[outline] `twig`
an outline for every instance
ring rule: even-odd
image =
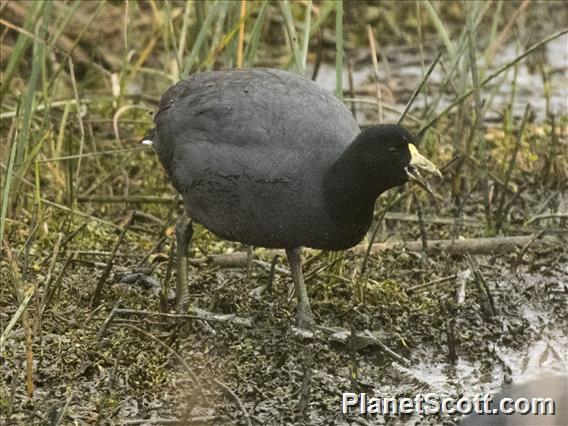
[[[343,39],[344,36],[343,31],[343,0],[335,0],[335,14],[336,18],[335,23],[335,31],[336,47],[335,56],[336,78],[335,94],[338,99],[343,99]]]
[[[423,215],[421,219],[417,215],[404,213],[394,212],[387,212],[384,217],[385,220],[394,220],[404,222],[417,222],[417,223],[421,221],[425,223],[441,225],[454,225],[456,219],[452,218],[446,217],[429,216]],[[466,223],[470,226],[479,226],[479,221],[471,217],[467,217],[462,219],[464,223]]]
[[[62,249],[79,233],[86,227],[87,223],[83,222],[77,229],[67,235],[62,241],[60,247],[60,249]]]
[[[165,235],[163,235],[146,254],[142,258],[138,263],[137,267],[143,267],[144,265],[150,257],[150,256],[159,250],[166,241],[169,238]]]
[[[25,338],[26,370],[26,386],[27,394],[30,399],[33,397],[34,387],[35,389],[33,378],[34,365],[33,358],[33,333],[28,311],[27,307],[24,307],[22,316],[22,320],[25,332]]]
[[[378,106],[378,100],[374,99],[355,97],[355,98],[352,97],[348,98],[343,99],[344,102],[355,103],[369,104]],[[403,112],[398,108],[385,102],[382,102],[382,107],[386,110],[395,113],[400,114]],[[424,124],[422,120],[415,116],[407,113],[406,117],[420,125]],[[366,125],[361,125],[360,127],[365,129]]]
[[[533,238],[533,235],[485,238],[475,238],[463,240],[448,239],[444,240],[428,240],[428,255],[436,255],[446,253],[457,255],[469,253],[474,254],[490,254],[506,252],[516,247],[521,247]],[[207,258],[193,259],[193,263],[202,263],[206,260],[224,266],[237,267],[246,266],[246,252],[236,252],[230,254],[212,255]],[[369,253],[377,253],[389,250],[406,250],[414,252],[419,252],[423,250],[422,240],[416,241],[396,241],[385,243],[376,243],[372,245]],[[565,244],[567,231],[562,231],[555,235],[546,235],[532,243],[541,246],[559,244]],[[368,244],[360,244],[348,250],[354,253],[364,253],[368,248]],[[275,249],[264,252],[267,254],[284,256],[284,250]],[[306,248],[304,253],[319,253],[318,250]]]
[[[292,51],[295,64],[298,72],[303,73],[303,66],[302,59],[293,17],[290,6],[288,0],[280,0],[279,3],[284,19],[285,24],[290,44]]]
[[[26,291],[31,293],[26,303],[21,303],[27,298],[28,292],[24,293],[20,287],[22,286],[22,278],[17,263],[14,258],[10,246],[4,237],[3,242],[6,255],[13,277],[15,291],[17,299],[20,304],[22,321],[25,339],[25,351],[26,363],[25,367],[26,387],[28,397],[32,398],[34,389],[33,376],[33,335],[27,305],[36,288],[32,287]],[[3,335],[5,340],[8,334],[5,329]],[[16,314],[14,319],[10,322],[15,324],[17,320]],[[20,308],[18,308],[17,314]]]
[[[441,49],[437,54],[434,60],[427,71],[419,85],[415,90],[408,102],[397,123],[397,124],[401,124],[403,121],[414,102],[416,98],[426,83],[429,77],[442,55]]]
[[[353,73],[353,61],[350,55],[347,59],[348,67],[348,76],[349,90],[349,94],[352,99],[355,98],[355,93]],[[357,111],[356,104],[355,102],[351,102],[351,111],[354,119],[357,121]]]
[[[43,293],[39,307],[40,308],[37,314],[35,326],[35,332],[37,333],[41,326],[41,322],[43,313],[47,304],[48,296],[51,291],[52,276],[58,257],[61,245],[64,238],[64,234],[60,232],[58,238],[54,246],[51,262],[48,271],[43,290]]]
[[[73,396],[73,388],[72,388],[68,390],[68,393],[65,404],[61,410],[56,420],[53,424],[53,426],[57,426],[61,424],[64,418],[68,408],[72,400]]]
[[[230,389],[226,384],[219,380],[214,378],[213,381],[216,384],[220,387],[228,394],[233,398],[242,412],[244,417],[247,424],[247,426],[252,426],[251,420],[249,415],[242,402],[235,392]]]
[[[382,96],[382,92],[380,82],[380,77],[378,64],[377,51],[375,37],[374,32],[371,25],[367,25],[367,32],[369,45],[371,53],[372,62],[373,64],[374,76],[376,87],[376,92],[378,109],[379,123],[384,121],[383,107]]]
[[[245,26],[246,8],[246,0],[241,0],[240,11],[239,32],[237,48],[237,55],[236,68],[242,68],[243,64],[244,37]]]
[[[316,80],[321,66],[323,54],[323,32],[321,28],[319,28],[318,33],[318,46],[316,52],[316,58],[313,70],[311,77],[311,80],[314,81]]]
[[[40,198],[40,201],[44,204],[51,206],[74,215],[81,216],[105,225],[115,229],[119,228],[117,225],[111,222],[88,214],[51,201],[44,198]],[[34,198],[35,195],[25,192],[22,194],[28,198]]]
[[[136,211],[132,211],[126,223],[122,229],[120,236],[112,250],[111,255],[99,280],[92,298],[91,305],[92,308],[95,308],[99,305],[103,286],[104,286],[113,266],[113,262],[119,247],[125,237],[126,233],[133,222],[136,215]]]
[[[476,238],[464,240],[432,240],[428,241],[428,254],[433,255],[440,254],[446,252],[454,255],[467,253],[476,254],[501,253],[523,245],[534,238],[533,234],[528,236],[497,237],[491,238]],[[379,252],[387,250],[398,250],[405,249],[411,251],[417,252],[422,250],[422,241],[405,242],[379,243],[373,245],[372,252]],[[545,235],[538,241],[540,245],[553,244],[564,244],[566,237],[562,238],[561,235]],[[358,245],[350,250],[360,253],[366,249],[366,245]]]
[[[377,346],[385,353],[397,361],[404,365],[410,365],[410,361],[404,357],[398,354],[389,348],[377,338],[368,330],[361,334],[354,336],[354,343],[352,339],[351,331],[344,329],[330,329],[322,327],[317,327],[326,333],[331,332],[330,338],[335,341],[347,344],[355,345],[359,350],[371,345]],[[313,332],[310,336],[306,335],[303,337],[313,337]]]
[[[480,287],[484,292],[486,296],[489,303],[490,313],[491,317],[495,317],[498,313],[495,302],[489,287],[475,259],[468,253],[466,255],[466,259],[469,263],[470,267],[478,281],[480,285]]]
[[[10,385],[10,396],[8,400],[5,414],[6,424],[10,423],[12,413],[15,399],[17,392],[18,385],[19,381],[19,374],[12,374],[12,377]]]
[[[122,300],[121,296],[115,303],[110,313],[101,326],[97,334],[96,339],[97,344],[101,342],[103,337],[113,320],[116,315],[118,308],[119,307]]]
[[[271,263],[263,261],[258,259],[254,259],[253,262],[254,264],[259,266],[270,272],[271,270],[273,275],[276,271],[284,275],[288,275],[292,274],[290,270],[276,265],[277,259],[276,255],[271,262]],[[307,269],[306,265],[304,267]],[[306,278],[307,280],[307,275]]]
[[[116,141],[120,144],[122,143],[119,132],[119,119],[122,114],[129,110],[134,109],[141,109],[146,111],[148,108],[140,105],[131,104],[129,105],[125,105],[117,109],[112,118],[113,130]],[[82,153],[80,153],[79,162],[81,159]]]
[[[162,220],[155,216],[148,213],[146,213],[142,211],[136,211],[136,218],[139,219],[145,219],[147,220],[155,223],[162,227],[164,227],[164,223]],[[134,226],[133,229],[135,228]]]
[[[490,45],[488,49],[488,53],[485,57],[491,59],[494,55],[495,51],[499,49],[500,47],[506,40],[512,28],[518,17],[524,9],[526,9],[530,2],[530,0],[524,0],[519,7],[519,8],[514,11],[504,28],[495,42]]]
[[[138,195],[120,196],[102,195],[97,196],[77,196],[77,202],[105,203],[144,203],[163,204],[167,204],[171,203],[177,199],[173,196],[156,196]]]
[[[450,281],[456,278],[457,274],[453,274],[448,276],[437,279],[418,285],[407,288],[405,291],[408,294],[416,291],[419,290],[440,284]]]
[[[77,85],[72,57],[69,57],[68,60],[69,70],[69,74],[71,78],[73,91],[76,105],[77,113],[77,117],[79,124],[80,134],[79,147],[79,151],[78,153],[79,157],[74,175],[78,181],[81,175],[80,172],[82,156],[84,147],[85,137],[85,130],[81,113],[81,103],[80,103]],[[80,185],[76,182],[77,187]]]
[[[517,257],[514,267],[515,268],[519,265],[522,259],[522,258],[530,246],[534,244],[537,240],[543,236],[545,232],[545,230],[541,230],[541,231],[532,236],[523,246],[520,251]]]
[[[9,335],[24,311],[26,307],[34,293],[36,289],[35,287],[30,287],[26,292],[16,311],[3,331],[0,337],[0,347],[3,347],[4,344]]]
[[[367,263],[373,247],[376,236],[387,211],[398,201],[402,200],[403,194],[400,192],[394,193],[390,196],[375,222],[375,228],[365,251],[365,254],[362,262],[360,274],[362,276],[364,276],[366,271]]]
[[[195,314],[177,314],[151,311],[128,309],[116,309],[114,313],[117,314],[131,314],[147,316],[158,316],[167,318],[184,319],[196,319],[211,322],[229,323],[248,328],[252,328],[252,321],[248,318],[239,317],[233,314],[216,314],[197,308],[189,307],[189,310],[195,312]]]
[[[524,223],[526,227],[536,221],[539,221],[545,219],[567,219],[568,217],[568,213],[550,213],[546,214],[541,214],[534,216]]]
[[[530,113],[530,104],[527,104],[525,110],[522,120],[518,136],[515,143],[507,169],[505,175],[504,182],[504,187],[508,187],[509,183],[516,161],[517,154],[519,150],[524,132],[527,121]],[[496,230],[499,231],[507,213],[503,209],[505,202],[505,191],[501,191],[500,198],[497,206],[496,213]]]
[[[22,272],[25,277],[28,268],[29,260],[29,255],[32,244],[36,238],[36,234],[40,224],[43,220],[46,210],[44,210],[41,214],[39,218],[35,214],[30,225],[31,229],[30,230],[27,238],[24,244],[24,249],[19,252],[17,260],[20,261],[20,257],[24,254],[24,261],[22,267]]]
[[[418,195],[413,191],[413,195],[416,202],[417,210],[417,214],[419,221],[420,234],[422,245],[423,250],[422,251],[422,256],[421,263],[424,268],[427,264],[428,248],[428,239],[426,230],[423,219],[423,207]]]
[[[306,68],[307,59],[309,47],[310,34],[311,30],[311,19],[312,11],[316,12],[315,11],[312,2],[312,0],[308,0],[306,4],[306,9],[304,23],[304,32],[302,40],[301,56],[302,60],[302,65],[304,71]]]
[[[380,347],[382,351],[389,355],[397,361],[405,365],[410,365],[410,361],[406,358],[396,353],[385,345],[380,340],[373,336],[369,330],[366,330],[364,334],[365,334],[365,336],[372,340],[373,343]]]
[[[64,161],[72,159],[95,157],[105,155],[109,155],[114,156],[119,153],[125,153],[140,152],[149,151],[153,148],[141,144],[131,148],[118,149],[102,151],[99,151],[87,153],[70,155],[39,159],[36,161],[39,163],[53,162],[60,161]],[[35,109],[38,111],[38,108]]]

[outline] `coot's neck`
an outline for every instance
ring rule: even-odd
[[[368,131],[362,131],[346,149],[340,157],[330,168],[324,177],[324,191],[326,200],[333,218],[339,222],[346,223],[365,219],[371,221],[375,201],[381,193],[394,186],[385,173],[390,168],[388,164],[382,165],[380,159],[385,159],[385,155],[377,155],[377,145],[378,141],[371,137]]]

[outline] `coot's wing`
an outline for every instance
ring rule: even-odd
[[[156,121],[159,138],[158,149],[175,150],[175,145],[191,143],[196,134],[214,144],[225,144],[258,150],[268,149],[272,152],[279,150],[300,152],[331,149],[344,149],[352,140],[359,130],[349,110],[331,94],[324,91],[311,81],[294,73],[265,69],[208,72],[198,74],[171,87],[162,98]]]
[[[287,221],[312,225],[325,216],[321,192],[323,174],[356,136],[359,129],[351,114],[340,101],[305,78],[288,72],[263,69],[237,71],[222,71],[198,74],[173,86],[164,94],[156,119],[155,148],[175,187],[183,196],[190,214],[199,222],[224,237],[258,245],[273,246],[292,240],[288,230],[293,228]],[[297,229],[298,242],[310,229]]]

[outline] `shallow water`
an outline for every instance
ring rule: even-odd
[[[385,103],[401,111],[403,110],[412,92],[419,84],[422,78],[422,70],[419,56],[407,53],[395,54],[386,53],[389,61],[388,67],[383,63],[378,66],[382,81],[386,86],[383,97]],[[550,71],[549,75],[551,88],[550,110],[557,115],[568,114],[568,35],[564,35],[545,45],[546,70]],[[513,108],[514,115],[518,117],[522,116],[526,104],[530,103],[538,121],[543,121],[546,116],[546,99],[544,95],[544,82],[538,67],[530,68],[528,64],[536,62],[537,51],[518,63],[516,90]],[[486,120],[494,120],[499,118],[506,107],[510,104],[513,90],[514,66],[495,79],[482,93],[482,98],[487,102],[491,102],[486,114]],[[377,100],[372,87],[374,80],[371,62],[368,58],[363,66],[354,65],[353,79],[355,90],[365,87],[371,88],[366,95],[356,95],[357,98],[373,101]],[[487,75],[517,57],[524,49],[518,49],[514,44],[508,44],[494,55],[493,62]],[[322,63],[316,81],[318,85],[331,92],[335,91],[335,65]],[[372,124],[378,121],[376,106],[357,103],[357,109],[366,113],[357,115],[360,124]],[[428,80],[434,94],[438,94],[445,76],[439,63]],[[412,107],[411,114],[433,100],[428,96],[420,94]],[[455,94],[444,93],[436,111],[440,111],[455,99]],[[385,121],[392,121],[398,119],[398,114],[384,110]],[[346,98],[349,86],[347,68],[345,69],[343,86]],[[308,67],[307,75],[311,75],[313,68]],[[483,59],[479,63],[479,70],[483,69]],[[432,59],[432,58],[426,58],[426,68]],[[393,98],[389,100],[389,92],[393,93]],[[361,57],[366,53],[361,51]]]

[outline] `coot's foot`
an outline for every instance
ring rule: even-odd
[[[296,317],[296,325],[300,328],[307,329],[309,330],[314,328],[316,324],[313,315],[310,305],[307,303],[299,302],[297,306]]]

